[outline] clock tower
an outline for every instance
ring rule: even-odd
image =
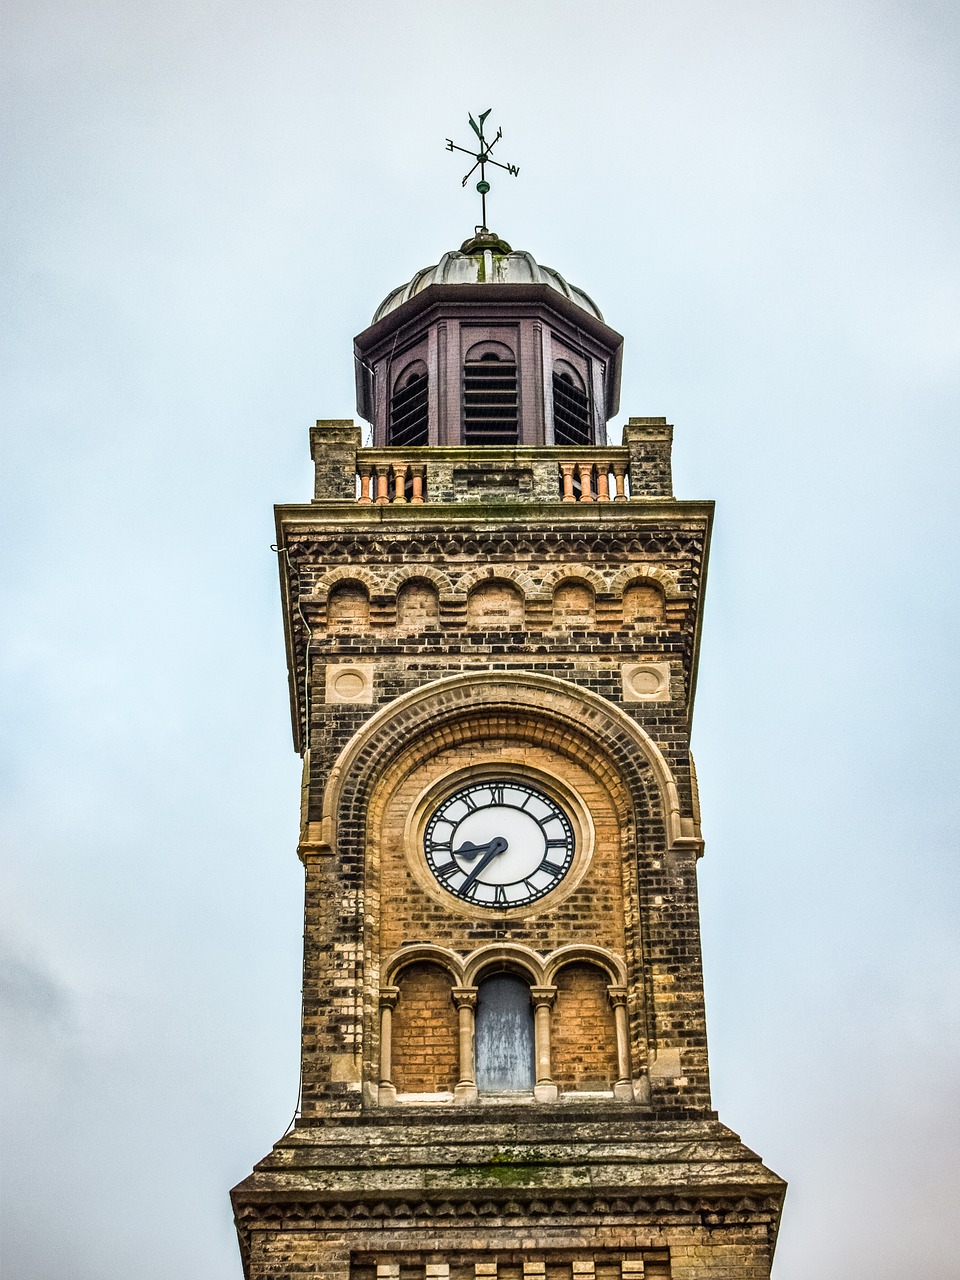
[[[312,502],[278,507],[277,528],[294,740],[304,762],[299,856],[306,872],[301,1097],[296,1123],[232,1194],[248,1280],[650,1280],[760,1280],[769,1276],[785,1184],[711,1110],[695,877],[703,847],[690,730],[713,504],[673,497],[670,426],[661,418],[629,418],[619,445],[607,444],[606,423],[618,410],[621,340],[585,292],[483,229],[387,297],[355,344],[359,414],[373,426],[372,448],[351,421],[320,421],[310,435],[316,477]]]

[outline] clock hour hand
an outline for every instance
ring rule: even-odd
[[[504,851],[507,847],[507,840],[502,837],[497,837],[484,844],[477,845],[467,841],[458,849],[453,851],[455,856],[459,858],[464,858],[471,861],[480,855],[486,853],[496,845],[496,853]]]
[[[496,837],[486,845],[474,846],[468,842],[456,852],[454,856],[465,856],[472,859],[480,854],[479,860],[458,890],[462,893],[472,885],[490,862],[494,858],[507,849],[508,843],[504,837]]]

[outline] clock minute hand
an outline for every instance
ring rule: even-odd
[[[464,850],[467,850],[466,856],[471,857],[481,850],[485,849],[485,851],[460,888],[461,893],[470,887],[492,860],[507,849],[508,843],[504,837],[496,837],[485,846],[478,846],[466,845],[456,852],[456,856],[461,856]]]

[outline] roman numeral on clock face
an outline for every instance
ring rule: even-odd
[[[557,868],[566,861],[569,851],[569,843],[565,840],[553,840],[546,842],[544,858],[544,864],[550,868]]]

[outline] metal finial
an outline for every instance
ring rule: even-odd
[[[479,166],[480,179],[475,186],[481,197],[482,213],[482,226],[478,230],[487,233],[486,216],[486,197],[491,188],[485,177],[485,166],[489,164],[503,169],[515,177],[519,174],[519,167],[511,164],[501,163],[490,158],[490,153],[503,134],[499,128],[494,138],[488,143],[484,136],[484,123],[492,109],[486,109],[476,121],[468,112],[468,122],[479,140],[479,151],[475,152],[471,149],[458,146],[450,138],[446,139],[446,149],[450,151],[460,151],[473,157],[475,162],[462,181],[462,186],[466,186],[467,182]]]

